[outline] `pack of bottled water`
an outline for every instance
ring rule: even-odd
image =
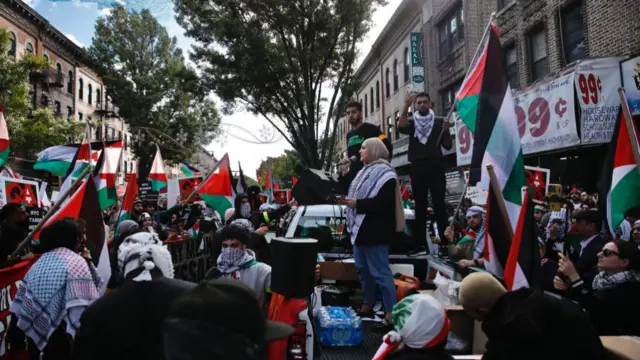
[[[352,308],[348,307],[341,307],[323,306],[316,312],[316,321],[319,339],[320,343],[324,346],[354,346],[359,345],[363,342],[362,320]]]

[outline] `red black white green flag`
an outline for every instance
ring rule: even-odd
[[[507,217],[499,203],[500,199],[496,195],[491,186],[489,186],[486,208],[485,221],[485,237],[484,244],[483,261],[485,269],[497,277],[502,278],[507,261],[511,244],[511,236],[509,230],[510,224],[507,223]]]
[[[541,265],[537,237],[536,222],[534,218],[534,213],[533,188],[525,192],[525,196],[508,257],[504,272],[504,280],[508,290],[513,291],[523,287],[538,288],[540,284],[540,272]]]

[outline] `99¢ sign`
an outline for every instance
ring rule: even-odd
[[[577,134],[574,107],[573,84],[574,73],[572,73],[540,85],[536,88],[518,95],[514,98],[515,112],[524,155],[557,149],[579,144],[580,140]]]
[[[456,158],[458,166],[471,164],[473,144],[473,135],[469,129],[462,121],[460,117],[456,116],[456,133],[455,137],[456,147]]]

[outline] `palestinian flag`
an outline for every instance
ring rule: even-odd
[[[248,189],[241,165],[238,161],[239,171],[239,175],[237,180],[236,181],[235,187],[236,193],[247,193],[247,187]]]
[[[101,153],[96,167],[95,180],[97,186],[101,210],[105,210],[117,202],[116,177],[122,153],[122,142],[118,141],[110,146],[104,146],[104,149]]]
[[[232,185],[232,176],[229,159],[226,153],[221,160],[216,165],[213,171],[200,185],[195,191],[203,200],[223,217],[226,210],[233,207],[235,192]]]
[[[488,46],[487,48],[486,44],[488,39],[485,35],[481,41],[485,42],[485,46],[479,58],[475,62],[474,66],[467,73],[459,90],[455,97],[454,104],[457,111],[458,115],[472,134],[475,133],[476,123],[478,112],[478,106],[482,82],[484,77]]]
[[[59,176],[66,176],[69,168],[78,149],[77,147],[71,146],[54,146],[46,149],[39,153],[34,167],[35,170],[47,171]]]
[[[504,272],[504,280],[508,290],[513,291],[524,287],[539,288],[540,284],[540,270],[541,266],[539,254],[539,247],[537,239],[536,224],[534,217],[533,187],[525,191],[525,196],[510,249]]]
[[[91,135],[91,129],[88,120],[86,123],[85,136],[80,146],[78,147],[70,167],[69,168],[60,189],[60,194],[63,194],[72,184],[87,167],[91,166],[92,160],[92,153],[90,141]]]
[[[488,39],[483,53],[483,57],[479,59],[478,66],[483,66],[477,105],[474,133],[474,143],[470,173],[469,184],[473,186],[481,181],[481,188],[488,189],[489,177],[486,167],[487,164],[492,164],[504,198],[512,229],[515,228],[522,203],[522,189],[526,184],[524,164],[513,99],[506,72],[497,27],[491,23]],[[469,84],[476,84],[469,79]]]
[[[96,265],[98,272],[103,281],[103,285],[100,290],[102,294],[111,275],[111,271],[106,239],[105,227],[103,223],[96,187],[92,177],[89,177],[65,202],[52,217],[48,219],[43,228],[45,228],[55,222],[66,218],[81,219],[85,221],[86,225],[86,236],[87,240],[86,247],[90,250],[94,264]],[[39,239],[40,231],[34,235],[34,239]]]
[[[196,220],[198,221],[186,232],[194,239],[198,239],[198,237],[200,229],[200,220]]]
[[[607,158],[604,165],[601,182],[599,210],[606,210],[607,225],[613,238],[617,238],[615,232],[625,217],[625,212],[633,207],[640,206],[640,175],[638,171],[638,165],[634,157],[634,151],[638,151],[638,142],[640,138],[638,129],[631,119],[634,129],[630,131],[624,117],[624,112],[620,111],[619,119],[612,137]],[[634,135],[635,141],[631,141],[630,132]],[[628,106],[626,103],[621,106]]]
[[[201,172],[197,169],[191,166],[187,163],[185,162],[181,162],[180,165],[180,169],[184,176],[189,178],[192,177],[200,176]]]
[[[117,224],[116,225],[116,232],[118,226],[120,222],[130,219],[130,217],[133,211],[135,201],[138,196],[138,183],[137,174],[138,166],[137,160],[130,175],[129,179],[120,211]]]
[[[149,180],[151,181],[152,189],[154,191],[159,191],[167,186],[168,182],[168,179],[164,170],[164,163],[160,151],[159,147],[157,147],[157,151],[154,158],[149,176]]]
[[[4,106],[0,105],[0,167],[4,166],[8,159],[9,155],[10,146],[9,136],[8,132],[7,125],[3,112],[3,107]]]
[[[491,185],[488,190],[485,219],[485,228],[484,241],[483,260],[485,269],[497,277],[502,278],[505,265],[507,261],[511,244],[511,237],[508,228],[509,224],[505,224],[506,216],[499,205],[499,201]]]

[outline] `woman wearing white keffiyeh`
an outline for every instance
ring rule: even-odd
[[[559,277],[554,278],[554,286],[560,290],[566,290],[571,298],[579,302],[589,314],[598,331],[600,336],[616,336],[623,335],[640,336],[640,308],[637,304],[637,296],[640,292],[640,250],[632,243],[620,240],[615,240],[606,244],[598,255],[598,267],[600,271],[591,284],[583,282],[570,260],[562,255],[559,264],[559,272],[568,278],[572,284],[568,285]]]
[[[376,285],[380,288],[386,313],[385,319],[375,328],[380,331],[387,332],[391,325],[391,312],[396,299],[393,277],[389,265],[389,244],[399,232],[403,231],[405,223],[396,171],[387,161],[389,154],[387,148],[379,138],[369,138],[362,143],[360,152],[362,161],[365,166],[360,170],[352,182],[346,199],[348,228],[354,248],[354,256],[363,291],[363,305],[361,309],[361,315],[365,317],[372,317],[372,307],[375,303]]]

